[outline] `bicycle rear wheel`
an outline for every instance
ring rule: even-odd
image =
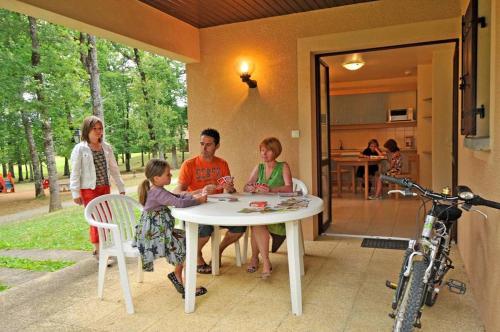
[[[425,284],[423,283],[423,279],[427,265],[425,261],[414,261],[412,264],[412,268],[404,289],[402,297],[398,304],[393,329],[393,331],[402,332],[408,332],[413,331],[417,317],[423,302],[423,298],[425,294]]]

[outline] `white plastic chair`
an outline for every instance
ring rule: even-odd
[[[240,245],[239,240],[235,242],[236,262],[236,266],[241,266],[241,263],[245,263],[247,258],[248,246],[249,229],[247,228],[244,235],[243,244],[243,254],[244,255],[240,256]],[[304,196],[308,194],[308,189],[304,182],[296,178],[292,178],[292,183],[293,191],[301,191]],[[300,246],[299,251],[301,259],[304,254],[304,246],[303,233],[301,225],[299,225],[299,242]],[[304,275],[304,269],[302,259],[301,260],[301,274]]]
[[[134,257],[138,258],[138,282],[143,282],[143,274],[141,257],[137,248],[132,246],[135,233],[135,226],[137,222],[135,214],[135,209],[142,209],[142,207],[138,202],[131,198],[123,195],[113,194],[107,194],[94,199],[85,207],[85,217],[88,223],[92,226],[97,227],[99,236],[99,261],[98,284],[98,298],[103,299],[103,293],[104,281],[108,258],[112,256],[116,256],[119,272],[121,285],[126,305],[127,313],[134,314],[134,309],[129,284],[125,257]]]

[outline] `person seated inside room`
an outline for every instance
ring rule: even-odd
[[[390,139],[385,142],[384,146],[387,150],[388,159],[389,163],[389,169],[383,174],[390,176],[395,176],[401,174],[402,164],[402,160],[400,150],[398,146],[397,147],[397,143],[394,139]],[[369,197],[369,199],[382,199],[382,182],[380,176],[377,178],[375,195]]]
[[[378,141],[375,139],[371,139],[368,143],[367,148],[364,149],[360,155],[362,157],[378,156],[382,156],[384,155],[382,151],[380,150]],[[368,168],[368,172],[369,176],[375,176],[375,175],[378,171],[378,165],[369,165]],[[360,166],[357,168],[356,177],[359,178],[364,179],[364,170],[365,172],[364,166]],[[371,182],[369,182],[369,191],[371,191]],[[364,186],[364,181],[363,183],[363,188]]]

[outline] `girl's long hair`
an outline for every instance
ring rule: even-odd
[[[163,175],[166,169],[170,167],[167,161],[159,159],[151,159],[147,164],[145,168],[145,174],[146,178],[138,187],[138,194],[139,202],[144,206],[147,200],[147,195],[154,177]]]

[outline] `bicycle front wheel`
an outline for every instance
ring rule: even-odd
[[[423,281],[424,276],[427,266],[425,261],[414,261],[413,263],[411,272],[401,299],[398,304],[393,329],[396,332],[408,332],[413,331],[417,317],[422,305],[425,292],[425,285]]]

